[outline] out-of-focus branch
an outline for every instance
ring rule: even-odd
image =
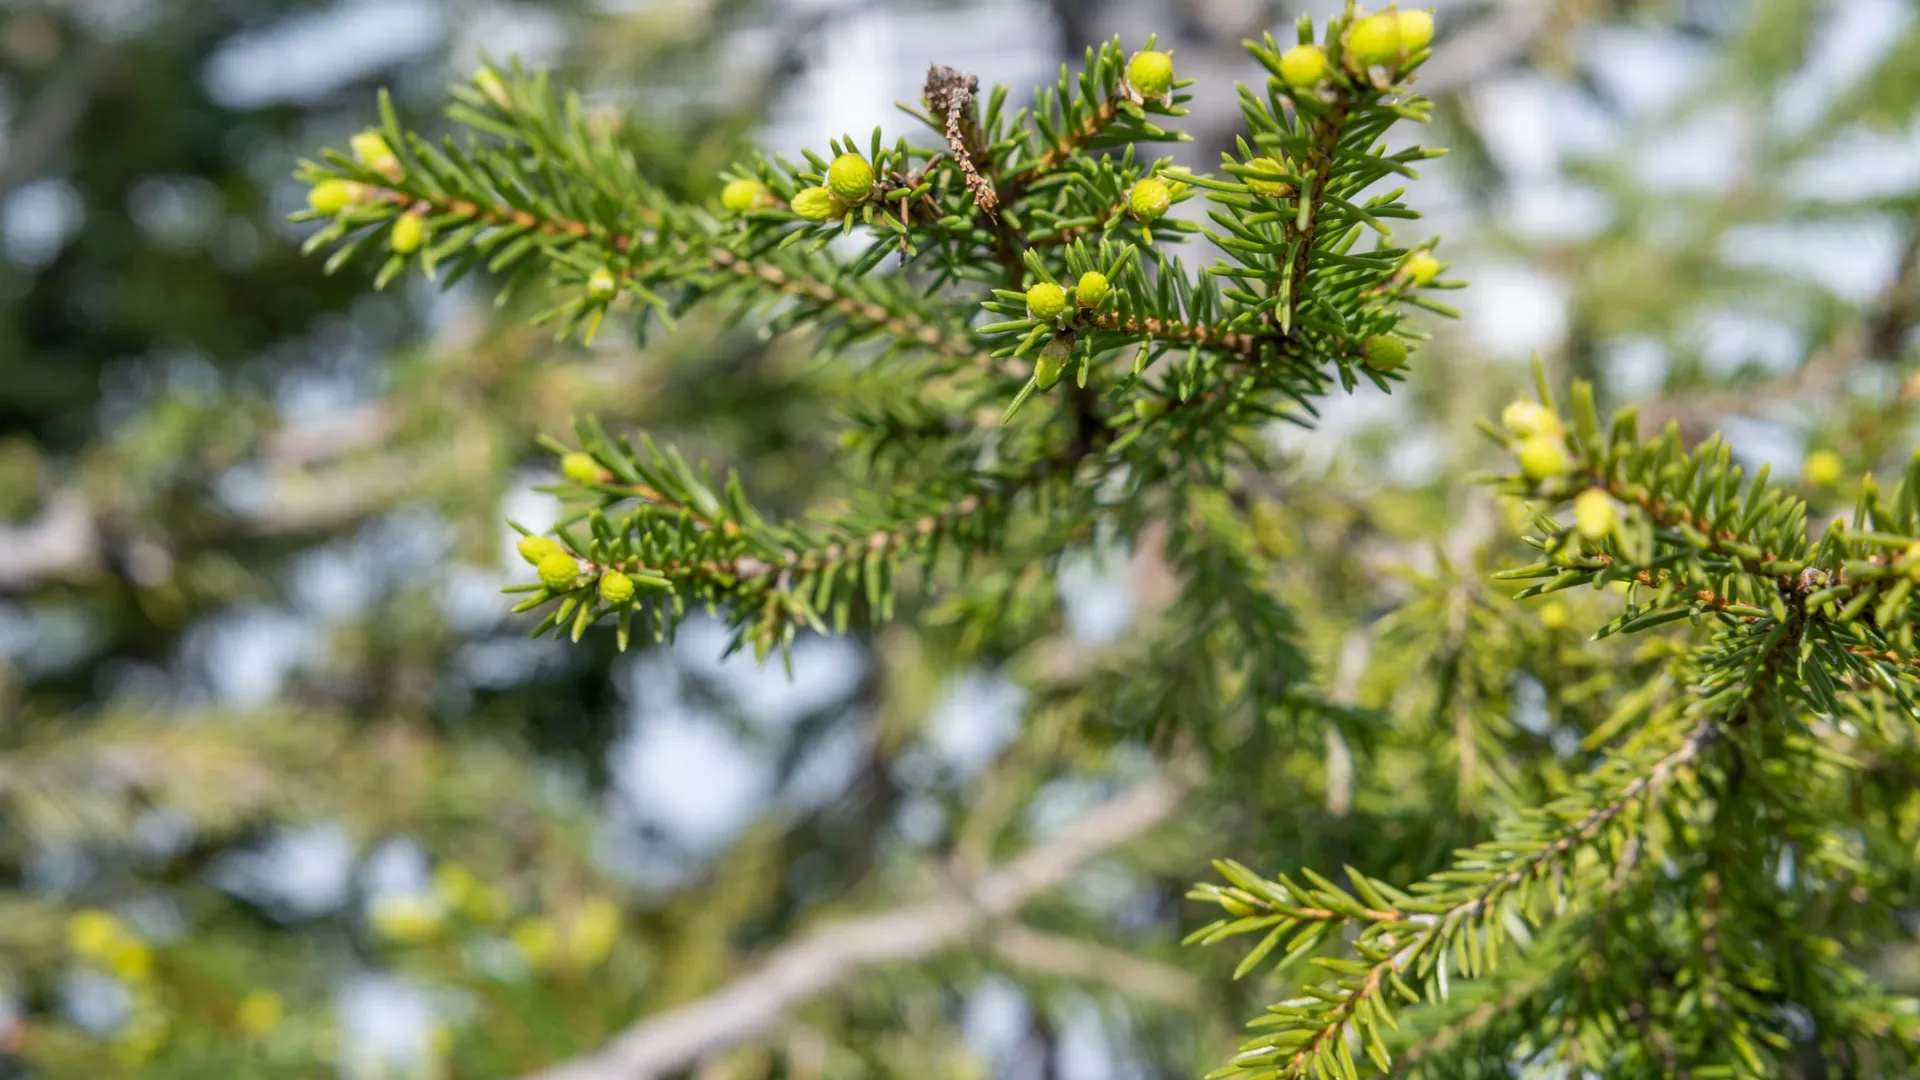
[[[1508,66],[1527,54],[1549,25],[1555,8],[1554,0],[1512,0],[1506,3],[1493,5],[1495,13],[1463,29],[1448,35],[1438,44],[1433,56],[1418,74],[1418,85],[1423,94],[1436,96],[1456,90],[1479,78]]]
[[[1907,335],[1920,320],[1920,208],[1917,208],[1908,240],[1894,276],[1880,298],[1875,310],[1865,322],[1859,338],[1862,357],[1886,361],[1896,360]]]
[[[92,509],[78,492],[67,491],[56,494],[39,518],[20,526],[0,526],[0,594],[22,591],[48,583],[79,580],[98,572],[104,563],[104,541]]]
[[[684,1070],[711,1054],[776,1031],[788,1010],[835,988],[864,968],[930,957],[1066,881],[1085,864],[1168,820],[1181,803],[1182,789],[1170,779],[1154,778],[1143,782],[1074,823],[1054,839],[979,877],[969,895],[943,898],[828,924],[773,951],[755,971],[699,1000],[638,1022],[599,1052],[541,1071],[534,1080],[649,1080]]]
[[[1552,23],[1559,0],[1498,0],[1485,6],[1489,13],[1456,30],[1451,19],[1436,42],[1434,54],[1417,74],[1416,86],[1425,95],[1436,97],[1461,90],[1473,82],[1506,69],[1527,56]],[[1194,52],[1195,70],[1232,71],[1239,69],[1257,79],[1258,69],[1251,66],[1239,42],[1274,28],[1275,10],[1259,4],[1250,17],[1205,34],[1188,49],[1184,43],[1207,17],[1205,4],[1190,3],[1184,6],[1188,33],[1182,35],[1183,58]],[[1234,99],[1230,96],[1193,101],[1187,127],[1199,152],[1193,164],[1210,167],[1220,152],[1233,150],[1235,137],[1243,131],[1244,120]],[[1071,51],[1062,58],[1071,61],[1079,52]]]
[[[146,586],[164,579],[175,554],[154,540],[125,536],[123,526],[137,523],[95,502],[79,489],[56,491],[39,517],[20,525],[0,525],[0,595],[24,593],[58,583],[81,583],[114,569]],[[344,526],[380,511],[424,484],[424,464],[416,460],[393,455],[370,466],[345,467],[278,483],[260,504],[234,513],[229,524],[233,536],[270,537],[322,532]]]
[[[275,431],[267,437],[263,448],[266,456],[278,464],[291,465],[309,465],[378,445],[391,436],[398,426],[393,407],[376,401],[325,419]]]
[[[1045,933],[1016,923],[998,930],[992,940],[993,951],[1002,961],[1024,970],[1111,987],[1122,992],[1179,1007],[1189,1007],[1199,1003],[1201,982],[1189,972],[1164,964],[1147,960],[1122,950],[1073,937]]]
[[[75,60],[72,67],[33,101],[7,141],[5,156],[0,158],[0,200],[36,175],[67,140],[83,118],[89,103],[114,69],[114,52],[106,46],[94,44],[85,49]]]
[[[1695,442],[1717,429],[1724,416],[1756,413],[1767,408],[1792,404],[1834,393],[1849,371],[1864,361],[1897,362],[1905,338],[1920,322],[1920,211],[1916,214],[1893,276],[1861,319],[1835,336],[1831,343],[1790,374],[1744,391],[1660,399],[1641,406],[1642,417],[1654,430],[1677,421],[1685,438]]]
[[[183,550],[245,537],[283,537],[342,529],[429,488],[447,453],[406,437],[403,427],[427,397],[443,408],[450,393],[486,395],[511,364],[496,358],[523,355],[532,335],[516,331],[493,336],[477,346],[448,338],[444,350],[463,354],[463,365],[449,370],[444,378],[332,415],[265,430],[243,458],[188,461],[169,486],[167,496],[210,501],[209,488],[224,470],[241,464],[262,469],[269,486],[243,505],[209,506],[212,523],[185,537],[169,535],[144,505],[132,504],[126,495],[75,485],[53,492],[36,520],[18,524],[0,523],[0,595],[25,593],[48,585],[89,581],[109,572],[120,573],[143,585],[159,581]],[[557,391],[526,394],[503,404],[524,406],[527,397],[561,417],[607,388],[629,384],[646,365],[640,352],[623,350],[595,356],[592,376],[556,375]],[[113,469],[96,462],[89,472],[107,476]]]

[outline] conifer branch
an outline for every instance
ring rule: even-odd
[[[951,358],[986,362],[980,351],[926,313],[907,307],[891,309],[853,290],[840,277],[808,274],[798,259],[765,254],[752,259],[718,244],[706,245],[704,270],[752,281],[809,303],[808,313],[837,315],[866,330],[900,343],[924,347]],[[427,212],[444,219],[483,226],[490,232],[463,240],[486,247],[496,237],[537,235],[565,248],[576,244],[603,255],[608,266],[619,266],[621,257],[644,251],[660,240],[645,233],[609,231],[589,221],[419,190],[405,190],[376,179],[359,180],[371,197],[404,212]],[[621,283],[642,275],[644,267],[622,266],[612,274]],[[674,251],[693,253],[700,245],[676,239],[669,244]]]
[[[1193,345],[1221,349],[1249,361],[1257,359],[1270,342],[1256,334],[1232,331],[1205,324],[1189,324],[1152,318],[1138,318],[1124,319],[1113,313],[1104,313],[1089,320],[1088,325],[1094,328],[1116,332],[1137,339],[1142,337],[1173,345]]]
[[[34,177],[59,150],[83,119],[96,94],[117,75],[126,62],[119,49],[94,40],[76,52],[65,71],[21,110],[11,123],[4,156],[0,156],[0,201]]]
[[[1388,991],[1410,1004],[1447,995],[1450,964],[1466,979],[1493,969],[1511,917],[1538,907],[1537,891],[1547,882],[1556,903],[1565,903],[1573,889],[1565,874],[1573,853],[1594,847],[1681,775],[1717,735],[1724,712],[1688,712],[1687,725],[1674,743],[1648,759],[1661,734],[1650,730],[1555,804],[1506,824],[1499,840],[1478,846],[1446,871],[1406,893],[1349,868],[1352,893],[1306,869],[1307,887],[1284,876],[1264,880],[1236,863],[1217,863],[1229,886],[1200,885],[1191,898],[1218,903],[1229,915],[1188,938],[1204,944],[1259,931],[1266,933],[1238,969],[1244,975],[1284,944],[1282,966],[1308,955],[1336,926],[1353,925],[1357,960],[1315,959],[1335,974],[1332,982],[1314,988],[1311,996],[1277,1004],[1254,1026],[1271,1030],[1248,1042],[1219,1076],[1285,1080],[1312,1075],[1355,1075],[1348,1034],[1354,1034],[1383,1073],[1392,1067],[1383,1031],[1395,1027]],[[1622,876],[1641,846],[1636,835],[1627,835],[1612,874]]]
[[[1498,574],[1500,578],[1545,579],[1520,591],[1522,598],[1582,585],[1625,581],[1652,591],[1648,601],[1631,592],[1626,612],[1600,629],[1598,636],[1647,630],[1682,618],[1706,616],[1792,639],[1821,657],[1825,671],[1858,673],[1865,683],[1885,690],[1916,716],[1905,658],[1920,654],[1914,637],[1920,614],[1914,593],[1920,578],[1919,458],[1912,462],[1888,499],[1870,481],[1863,490],[1851,524],[1837,521],[1817,543],[1809,534],[1806,504],[1762,473],[1747,480],[1718,436],[1690,453],[1682,447],[1674,425],[1652,440],[1640,441],[1631,409],[1616,415],[1605,437],[1586,384],[1575,384],[1571,433],[1546,402],[1509,408],[1506,433],[1488,432],[1511,443],[1523,463],[1522,475],[1507,479],[1508,489],[1555,502],[1574,501],[1576,521],[1568,526],[1542,516],[1542,535],[1529,539],[1548,559]],[[1744,657],[1729,657],[1717,689],[1730,693],[1750,686],[1755,671]],[[1828,677],[1807,683],[1817,707],[1838,711],[1842,687]],[[1635,512],[1620,520],[1616,502]]]
[[[808,153],[806,165],[760,160],[728,182],[721,215],[677,203],[649,184],[637,159],[568,98],[558,107],[543,77],[483,70],[449,115],[501,144],[434,147],[402,128],[383,104],[383,128],[302,173],[315,183],[316,246],[337,243],[336,267],[384,230],[390,251],[380,282],[416,260],[429,275],[446,263],[450,279],[481,268],[504,275],[509,293],[544,268],[566,298],[542,318],[591,337],[617,298],[631,295],[662,318],[708,297],[747,310],[790,299],[770,328],[836,321],[821,343],[831,350],[858,340],[921,351],[990,379],[996,394],[1023,355],[1041,353],[1005,417],[1052,384],[1077,350],[1082,386],[1091,373],[1109,387],[1074,393],[1055,413],[1068,439],[1014,455],[1006,473],[954,469],[901,505],[829,520],[822,532],[763,523],[734,490],[721,498],[655,450],[649,467],[600,437],[587,447],[583,486],[606,470],[627,487],[602,489],[584,520],[594,539],[565,534],[522,548],[532,562],[554,557],[519,611],[557,602],[536,629],[581,633],[600,616],[616,616],[623,646],[636,610],[666,633],[688,600],[724,607],[760,653],[790,641],[797,626],[845,629],[855,598],[881,619],[890,612],[896,561],[930,558],[950,538],[970,555],[989,551],[1015,497],[1093,456],[1095,482],[1124,464],[1136,475],[1133,489],[1239,447],[1230,425],[1312,407],[1336,371],[1350,389],[1362,373],[1383,387],[1407,350],[1392,333],[1408,279],[1398,250],[1352,251],[1359,227],[1410,214],[1395,193],[1348,201],[1420,152],[1375,158],[1368,143],[1399,117],[1424,117],[1404,84],[1425,53],[1277,89],[1246,109],[1257,138],[1297,158],[1298,203],[1277,226],[1265,207],[1227,204],[1246,216],[1223,241],[1248,267],[1286,266],[1261,294],[1225,266],[1193,283],[1178,262],[1152,247],[1152,232],[1194,228],[1162,216],[1191,182],[1231,192],[1254,189],[1134,162],[1137,144],[1180,138],[1154,121],[1184,115],[1168,58],[1148,47],[1129,61],[1117,40],[1090,51],[1078,79],[1068,72],[1011,118],[997,87],[981,106],[976,80],[947,68],[930,70],[920,117],[943,142],[937,149],[834,140],[832,160]],[[987,277],[981,259],[998,264],[1000,283],[1015,286],[1037,274],[1039,292],[998,291],[985,307],[1017,318],[976,332],[1019,335],[1016,344],[983,351],[960,330],[968,303],[940,296],[941,282]],[[821,254],[830,233],[860,226],[874,239],[851,263]],[[1171,386],[1149,389],[1139,379],[1152,353],[1187,350]],[[873,277],[879,258],[897,249],[905,266],[938,272],[925,296],[907,274]],[[1100,357],[1136,346],[1133,375],[1094,371]],[[1133,423],[1105,412],[1119,387],[1138,394]],[[606,520],[607,499],[638,495],[642,504],[617,524]],[[1074,283],[1074,297],[1058,304],[1044,297],[1058,272]],[[944,424],[921,428],[923,442],[967,435]],[[1254,52],[1272,67],[1280,55],[1271,38]],[[1030,220],[1050,242],[1036,246],[1021,233]],[[1216,357],[1254,368],[1251,374],[1219,371]],[[1118,156],[1094,160],[1090,150],[1124,145]],[[656,603],[635,590],[666,589]]]
[[[1068,479],[1090,448],[1070,447],[1019,466],[884,501],[876,510],[835,515],[820,526],[766,524],[748,505],[736,482],[718,494],[675,455],[644,440],[638,452],[623,441],[616,445],[590,423],[580,429],[589,452],[580,457],[597,475],[580,477],[581,491],[596,500],[598,507],[584,514],[586,536],[558,530],[572,573],[549,567],[545,548],[529,552],[544,579],[518,607],[526,611],[560,599],[538,629],[579,634],[596,619],[615,614],[624,646],[632,618],[644,618],[657,638],[670,635],[689,600],[728,609],[736,624],[735,648],[751,643],[759,656],[789,641],[800,627],[844,632],[856,603],[864,603],[880,618],[892,607],[897,563],[910,555],[930,566],[945,545],[964,559],[995,546],[1000,525],[1017,500],[1038,496],[1045,487]],[[650,600],[646,593],[608,594],[608,579],[671,591]]]

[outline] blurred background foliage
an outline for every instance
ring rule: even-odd
[[[1861,473],[1900,462],[1913,444],[1913,328],[1920,313],[1920,26],[1912,0],[1466,0],[1440,5],[1437,57],[1421,78],[1442,120],[1422,141],[1451,148],[1415,191],[1467,291],[1460,323],[1436,323],[1410,394],[1339,399],[1318,431],[1275,433],[1276,467],[1233,493],[1247,513],[1178,521],[1270,557],[1342,717],[1322,742],[1276,719],[1210,709],[1246,671],[1156,680],[1165,700],[1140,702],[1126,672],[1168,654],[1154,614],[1180,597],[1160,551],[1100,549],[965,591],[880,634],[800,644],[791,674],[720,654],[718,626],[696,622],[675,645],[618,657],[606,633],[573,647],[531,642],[496,590],[525,576],[499,520],[549,521],[551,457],[533,441],[586,411],[733,468],[789,515],[837,498],[832,390],[806,340],[710,318],[652,340],[557,346],[476,289],[380,292],[298,255],[296,158],[366,123],[376,87],[391,86],[408,121],[432,125],[446,86],[489,54],[560,70],[671,193],[711,199],[720,169],[760,142],[786,151],[885,122],[935,61],[1023,88],[1101,37],[1157,31],[1199,86],[1185,162],[1211,165],[1238,123],[1228,81],[1254,72],[1237,42],[1311,9],[1254,0],[1003,0],[515,4],[488,0],[14,0],[0,9],[0,1077],[514,1076],[593,1049],[637,1018],[713,991],[800,929],[934,894],[1055,833],[1178,738],[1207,753],[1209,781],[1169,823],[1028,906],[1010,933],[846,979],[752,1043],[713,1056],[702,1076],[1192,1076],[1209,1069],[1272,986],[1230,980],[1233,954],[1179,949],[1201,851],[1277,871],[1350,862],[1396,882],[1435,871],[1606,720],[1607,693],[1655,668],[1659,641],[1584,642],[1588,595],[1522,606],[1486,579],[1524,523],[1467,481],[1490,457],[1470,426],[1513,398],[1531,354],[1697,436],[1724,428],[1742,457],[1794,475],[1817,510],[1838,511]],[[1920,991],[1920,947],[1870,958],[1894,990]]]

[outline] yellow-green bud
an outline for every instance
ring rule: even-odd
[[[502,108],[509,108],[510,100],[506,87],[496,72],[487,68],[483,68],[474,75],[473,81],[476,87],[496,105]]]
[[[587,290],[590,296],[597,299],[611,298],[618,291],[618,280],[609,268],[602,267],[594,270],[587,279]]]
[[[1099,306],[1109,294],[1111,290],[1110,282],[1104,274],[1097,271],[1088,271],[1079,278],[1075,290],[1077,302],[1080,306],[1091,308]]]
[[[404,256],[420,249],[428,234],[423,216],[409,212],[401,215],[394,221],[389,237],[389,244],[393,251]]]
[[[1403,263],[1402,272],[1408,281],[1415,286],[1425,286],[1435,279],[1443,265],[1430,252],[1422,250],[1414,253]]]
[[[1043,391],[1048,390],[1058,383],[1064,371],[1066,359],[1070,353],[1070,347],[1057,337],[1044,347],[1036,360],[1034,371],[1034,379],[1038,388]]]
[[[1346,53],[1363,66],[1386,64],[1398,59],[1402,53],[1399,21],[1394,14],[1385,13],[1361,18],[1350,28],[1346,41]]]
[[[1803,467],[1803,474],[1807,482],[1817,487],[1829,487],[1839,482],[1845,471],[1845,464],[1842,458],[1832,450],[1819,450],[1809,454]]]
[[[580,484],[588,484],[598,482],[602,474],[602,469],[591,455],[581,452],[570,452],[563,456],[561,462],[561,471],[566,478]]]
[[[579,566],[574,558],[563,551],[557,551],[543,557],[536,567],[538,575],[543,585],[554,593],[571,589],[579,576]]]
[[[1316,86],[1324,79],[1329,65],[1325,50],[1317,45],[1305,44],[1289,49],[1280,58],[1280,73],[1283,80],[1293,89],[1307,89]]]
[[[1152,421],[1165,413],[1166,407],[1164,401],[1156,397],[1142,397],[1135,400],[1133,404],[1133,411],[1137,419],[1143,422]]]
[[[241,998],[235,1010],[235,1024],[249,1036],[258,1037],[263,1036],[278,1028],[285,1018],[285,1006],[283,1000],[274,992],[257,990],[248,993]]]
[[[1066,313],[1068,306],[1068,301],[1064,290],[1058,285],[1043,281],[1033,285],[1026,291],[1026,301],[1029,312],[1036,318],[1043,320],[1054,320]]]
[[[1525,401],[1515,401],[1504,409],[1502,415],[1502,424],[1516,436],[1523,439],[1541,435],[1559,435],[1561,428],[1560,421],[1552,411],[1541,405]]]
[[[559,544],[550,538],[542,536],[525,536],[517,543],[517,551],[526,562],[536,566],[549,556],[563,551]]]
[[[1589,488],[1576,497],[1573,504],[1574,517],[1576,528],[1580,535],[1590,540],[1599,540],[1611,534],[1618,524],[1618,513],[1613,501],[1606,492],[1598,488]]]
[[[1362,348],[1363,359],[1367,366],[1379,371],[1390,371],[1402,366],[1407,360],[1408,350],[1400,340],[1390,335],[1376,335],[1367,339]]]
[[[356,134],[350,138],[350,148],[355,157],[361,164],[371,166],[377,161],[394,156],[390,147],[381,134],[369,131]]]
[[[837,217],[844,211],[830,191],[823,187],[809,187],[801,190],[795,194],[791,202],[791,206],[795,213],[809,221],[819,222]]]
[[[866,160],[857,154],[842,154],[831,163],[828,173],[827,188],[845,204],[858,204],[865,201],[871,193],[874,185],[874,171]]]
[[[721,195],[722,206],[727,210],[734,213],[742,213],[763,205],[767,198],[767,190],[758,180],[746,179],[739,179],[728,182],[723,188]]]
[[[1127,82],[1144,96],[1154,98],[1163,98],[1170,92],[1174,79],[1172,56],[1165,52],[1144,50],[1134,53],[1127,66],[1126,73]]]
[[[308,205],[317,212],[328,215],[336,215],[363,200],[366,194],[365,186],[355,182],[339,179],[327,179],[316,183],[308,193]]]
[[[609,570],[599,580],[599,594],[602,601],[611,604],[620,604],[631,600],[635,592],[635,586],[631,579],[617,570]]]
[[[1430,10],[1401,10],[1397,18],[1397,25],[1400,47],[1407,53],[1417,52],[1425,48],[1431,43],[1434,33],[1434,19]]]
[[[98,909],[82,909],[67,920],[67,942],[69,950],[78,956],[91,960],[106,960],[128,937],[127,928],[116,916]]]
[[[1150,223],[1162,217],[1171,205],[1171,191],[1165,183],[1157,179],[1147,178],[1136,183],[1130,192],[1128,205],[1130,214],[1142,223]]]
[[[1250,160],[1246,165],[1258,175],[1249,175],[1242,178],[1253,193],[1267,197],[1282,197],[1291,193],[1290,186],[1282,178],[1286,174],[1285,166],[1276,158],[1269,156]],[[1257,177],[1271,177],[1274,179],[1261,179]]]
[[[381,134],[369,131],[355,135],[350,140],[350,147],[357,161],[364,166],[390,178],[396,178],[404,171],[397,156]]]
[[[1552,434],[1539,434],[1524,439],[1518,448],[1517,457],[1523,473],[1530,479],[1541,480],[1564,473],[1570,464],[1570,460],[1559,436]]]

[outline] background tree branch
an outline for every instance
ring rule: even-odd
[[[1174,781],[1160,776],[1143,782],[1064,829],[1056,838],[981,876],[967,896],[947,897],[828,924],[772,952],[754,971],[699,1000],[640,1021],[599,1052],[538,1073],[532,1080],[648,1080],[685,1069],[713,1053],[775,1031],[790,1009],[832,990],[864,968],[932,956],[1068,880],[1083,865],[1165,822],[1181,804],[1182,788]],[[1035,963],[1083,967],[1084,953],[1068,959],[1050,942]],[[996,938],[996,948],[1004,954],[1035,943],[1016,934],[1012,939]]]
[[[33,101],[5,144],[5,154],[0,159],[0,200],[38,173],[76,130],[94,96],[113,73],[117,61],[113,49],[95,42],[84,49],[66,72]]]

